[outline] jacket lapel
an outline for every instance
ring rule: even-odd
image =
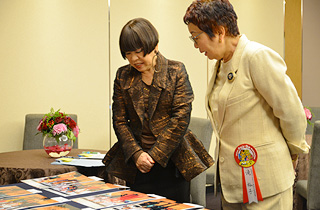
[[[160,53],[157,60],[156,70],[154,74],[153,82],[151,88],[149,96],[149,113],[150,119],[151,119],[153,115],[159,101],[162,89],[165,89],[166,87],[167,74],[168,62]]]
[[[212,75],[209,82],[205,98],[206,104],[206,109],[212,124],[214,125],[213,128],[216,135],[218,134],[216,125],[213,119],[213,118],[211,110],[209,103],[211,93],[213,89],[217,73],[218,69],[219,69],[220,63],[222,61],[217,61],[213,69]]]
[[[159,101],[162,89],[166,88],[167,71],[168,65],[168,61],[159,53],[156,66],[156,71],[154,74],[153,82],[150,90],[149,99],[149,112],[150,120],[153,115]],[[135,69],[131,67],[128,74],[127,81],[125,81],[124,89],[127,89],[135,110],[140,120],[142,124],[143,122],[145,109],[144,104],[143,93],[142,95],[143,90],[142,77],[140,73]]]
[[[127,89],[129,95],[131,99],[135,110],[142,124],[143,121],[143,117],[144,111],[145,110],[143,97],[142,92],[142,79],[141,75],[137,70],[132,67],[131,67],[128,77],[127,81],[125,81],[125,84],[124,89]]]
[[[218,103],[219,117],[220,125],[218,129],[219,133],[221,132],[222,127],[225,115],[226,104],[232,89],[234,85],[237,81],[237,76],[242,55],[245,47],[248,42],[248,40],[245,35],[242,35],[239,40],[238,45],[233,55],[231,62],[232,62],[231,66],[231,70],[226,75],[233,74],[234,79],[233,80],[228,77],[219,94],[219,105]]]

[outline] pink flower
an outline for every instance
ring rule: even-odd
[[[41,131],[42,123],[43,123],[43,119],[41,119],[41,122],[40,120],[38,127],[37,125],[37,130],[40,131]]]
[[[61,123],[59,124],[57,124],[53,126],[53,130],[52,132],[53,136],[55,136],[67,131],[67,126],[65,124]]]
[[[73,131],[73,132],[76,138],[77,136],[78,138],[79,131],[79,127],[77,126],[75,126],[72,131]]]
[[[311,111],[307,108],[304,108],[304,109],[306,116],[307,120],[311,120],[312,119],[312,115]]]

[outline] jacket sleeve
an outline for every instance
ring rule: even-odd
[[[302,104],[293,83],[286,74],[287,67],[280,55],[265,46],[264,48],[260,48],[254,52],[250,58],[250,72],[254,85],[267,102],[273,108],[273,114],[279,119],[281,131],[290,150],[291,154],[306,153],[310,150],[305,140],[305,133],[307,124],[305,115]]]
[[[114,83],[113,103],[112,105],[113,117],[112,115],[113,122],[113,126],[115,133],[123,151],[125,159],[126,164],[127,163],[134,153],[142,149],[136,140],[131,129],[129,125],[129,117],[128,115],[126,106],[124,101],[123,90],[120,84],[120,80],[123,79],[121,76],[123,69],[118,69],[116,77]]]
[[[166,126],[160,132],[154,145],[148,152],[152,158],[162,166],[165,167],[173,153],[182,141],[188,127],[190,120],[190,116],[192,108],[191,104],[194,98],[193,91],[184,65],[182,63],[171,68],[176,68],[177,73],[175,83],[170,85],[175,85],[171,110],[171,115],[169,120]]]

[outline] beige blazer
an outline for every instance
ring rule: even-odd
[[[232,59],[232,66],[230,72],[235,72],[236,78],[232,81],[227,79],[221,90],[217,101],[218,105],[218,116],[220,124],[217,125],[210,109],[209,103],[210,95],[214,87],[217,70],[219,62],[215,66],[212,77],[209,83],[206,96],[206,109],[214,128],[214,134],[213,143],[217,144],[214,155],[216,162],[214,166],[217,175],[217,164],[219,165],[220,178],[222,190],[226,200],[231,203],[236,203],[243,202],[242,183],[242,175],[241,168],[236,162],[234,158],[234,152],[237,146],[244,143],[254,146],[258,154],[258,159],[254,166],[263,198],[274,195],[287,189],[293,185],[295,177],[290,154],[307,153],[309,148],[305,140],[305,132],[307,124],[303,106],[299,98],[295,88],[289,77],[286,74],[287,67],[282,58],[274,51],[260,44],[248,40],[245,35],[242,35]],[[215,184],[218,181],[215,176]]]

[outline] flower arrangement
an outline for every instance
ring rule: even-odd
[[[43,136],[47,135],[49,137],[53,137],[55,138],[57,142],[59,142],[61,137],[66,136],[70,139],[74,141],[75,141],[78,136],[80,130],[79,129],[76,122],[70,117],[67,114],[60,112],[60,109],[56,111],[55,112],[53,108],[52,107],[49,113],[44,115],[44,116],[40,121],[38,126],[37,129],[39,131],[38,134],[42,132]]]
[[[308,124],[312,125],[315,124],[311,122],[312,118],[314,115],[309,107],[304,107],[304,111],[306,115],[306,117]]]

